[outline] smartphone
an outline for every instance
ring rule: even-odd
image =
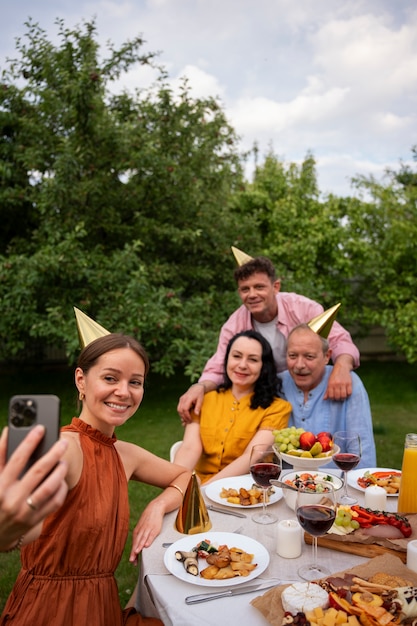
[[[32,454],[27,464],[22,473],[22,475],[42,456],[48,451],[59,438],[60,430],[60,399],[55,395],[15,395],[10,399],[9,406],[8,425],[9,429],[8,434],[8,438],[7,457],[8,459],[32,428],[39,424],[45,425],[45,435],[37,447]]]

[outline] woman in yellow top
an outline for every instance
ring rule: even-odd
[[[207,484],[212,480],[249,473],[250,450],[256,444],[272,444],[274,440],[272,430],[286,428],[291,411],[291,404],[277,397],[279,390],[276,369],[270,345],[262,335],[252,329],[235,334],[230,341],[226,350],[224,368],[225,372],[223,384],[216,390],[205,395],[200,415],[193,414],[191,423],[186,425],[183,441],[175,456],[174,462],[196,472],[201,481]]]

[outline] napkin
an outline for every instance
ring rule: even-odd
[[[410,581],[415,586],[417,586],[417,574],[405,566],[402,562],[400,558],[390,554],[375,557],[364,564],[338,573],[332,574],[332,577],[339,576],[343,576],[346,572],[363,578],[367,578],[379,572],[383,572],[402,577]],[[284,615],[281,599],[281,594],[287,585],[277,587],[252,600],[251,604],[257,608],[272,626],[281,626]]]

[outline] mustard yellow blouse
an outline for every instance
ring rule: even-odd
[[[247,446],[257,431],[261,429],[272,430],[286,428],[291,411],[291,403],[277,397],[268,408],[250,409],[251,393],[237,401],[234,397],[230,389],[221,392],[213,391],[205,395],[203,405],[199,416],[193,415],[193,422],[200,422],[200,432],[203,448],[203,452],[196,466],[196,472],[203,482],[208,479],[243,454]]]

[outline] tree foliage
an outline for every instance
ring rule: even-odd
[[[313,156],[308,153],[301,165],[284,163],[271,153],[257,169],[253,182],[240,196],[240,204],[253,213],[261,236],[261,251],[273,260],[282,277],[284,291],[295,291],[317,300],[326,307],[341,301],[343,305],[338,319],[359,335],[367,333],[373,325],[383,326],[390,344],[411,362],[417,361],[417,246],[417,174],[408,166],[401,166],[399,172],[388,171],[383,182],[363,176],[353,181],[360,197],[338,198],[332,195],[322,198],[319,193]],[[412,152],[416,160],[416,148]]]
[[[116,50],[111,47],[107,59],[100,55],[93,21],[70,31],[58,20],[60,44],[54,47],[39,26],[28,21],[27,42],[17,41],[18,57],[3,70],[0,106],[2,142],[0,194],[0,214],[7,226],[0,241],[1,358],[26,356],[45,344],[64,346],[70,356],[77,351],[72,305],[78,306],[109,329],[136,333],[150,352],[155,369],[168,373],[185,364],[189,373],[198,372],[215,343],[218,328],[233,305],[230,244],[251,225],[235,213],[230,203],[231,193],[243,183],[236,136],[216,99],[193,99],[185,81],[177,98],[170,90],[165,72],[157,67],[153,53],[143,53],[140,37]],[[135,64],[153,66],[156,81],[149,89],[113,94],[110,89],[111,83]]]
[[[41,358],[47,345],[65,348],[70,360],[79,351],[72,307],[76,305],[108,329],[135,334],[147,347],[155,370],[170,375],[179,368],[195,378],[214,349],[220,326],[238,303],[232,276],[234,265],[229,246],[235,245],[251,255],[264,254],[273,260],[282,278],[283,290],[300,292],[328,307],[341,300],[340,322],[363,333],[373,324],[383,325],[392,344],[412,362],[417,360],[417,246],[417,175],[410,167],[400,166],[399,171],[389,171],[384,181],[362,177],[355,180],[356,197],[321,196],[318,186],[315,159],[309,152],[301,164],[285,163],[270,151],[256,169],[252,183],[243,179],[243,155],[239,154],[237,137],[216,98],[195,99],[186,80],[175,94],[170,87],[168,76],[153,53],[143,51],[143,40],[138,37],[116,49],[110,44],[105,54],[98,45],[95,22],[86,22],[72,30],[57,19],[59,44],[53,45],[38,24],[28,21],[25,39],[16,41],[17,58],[8,60],[2,71],[0,90],[0,295],[2,306],[0,321],[0,359]],[[136,66],[152,70],[155,80],[150,87],[116,93],[113,83]]]
[[[347,205],[338,198],[331,197],[324,201],[320,199],[314,157],[308,153],[300,166],[294,163],[286,164],[278,159],[273,153],[268,153],[263,164],[257,167],[253,183],[241,194],[241,203],[252,211],[261,235],[261,247],[259,252],[272,259],[281,278],[283,290],[301,293],[320,302],[326,307],[342,300],[344,304],[342,314],[345,319],[349,318],[349,295],[351,291],[349,261],[341,252],[343,237],[343,219]]]
[[[373,324],[378,324],[383,327],[392,346],[404,354],[410,363],[417,361],[417,203],[417,175],[410,167],[402,166],[398,172],[388,170],[384,184],[371,177],[367,178],[363,177],[356,180],[357,187],[370,198],[367,202],[357,206],[361,210],[351,211],[347,228],[350,234],[350,254],[359,269],[357,273],[362,285],[362,292],[368,294],[363,307],[363,315]],[[416,160],[416,148],[412,152]]]

